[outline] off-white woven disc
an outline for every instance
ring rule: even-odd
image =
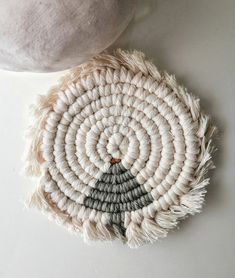
[[[152,242],[167,235],[168,230],[176,226],[179,220],[190,214],[199,213],[205,194],[205,187],[209,181],[203,177],[211,166],[211,137],[215,128],[209,124],[208,117],[200,113],[199,100],[188,94],[185,89],[178,85],[173,76],[159,72],[153,64],[146,60],[143,54],[138,52],[129,53],[118,50],[114,55],[102,54],[77,68],[64,78],[60,85],[53,89],[45,96],[41,96],[34,108],[34,116],[30,134],[26,169],[29,174],[39,176],[39,185],[30,202],[73,231],[82,233],[85,239],[112,239],[118,236],[132,248],[147,242]]]

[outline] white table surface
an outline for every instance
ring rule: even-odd
[[[235,0],[153,0],[142,1],[138,14],[142,13],[150,7],[148,15],[132,23],[114,45],[119,47],[143,50],[160,68],[175,74],[180,82],[201,99],[202,108],[212,116],[220,131],[217,145],[219,149],[215,160],[217,168],[212,174],[212,178],[203,212],[181,223],[180,229],[170,233],[167,239],[152,245],[147,245],[137,250],[132,250],[118,242],[106,243],[95,243],[89,246],[84,244],[80,237],[73,236],[60,227],[50,222],[36,210],[24,210],[23,201],[29,192],[33,190],[35,183],[19,175],[22,165],[21,157],[24,149],[23,133],[26,127],[28,106],[34,101],[37,94],[46,92],[48,88],[56,82],[61,73],[43,74],[16,73],[0,71],[0,128],[1,132],[0,143],[0,278],[28,278],[79,277],[90,278],[165,277],[184,278],[223,277],[230,278],[235,277],[235,123]]]

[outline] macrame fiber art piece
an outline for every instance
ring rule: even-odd
[[[119,50],[112,55],[101,54],[73,70],[56,87],[52,88],[46,96],[40,96],[33,109],[33,119],[28,136],[29,141],[26,160],[26,170],[28,174],[39,178],[38,186],[31,198],[30,204],[38,208],[47,215],[74,232],[82,234],[85,240],[110,240],[118,237],[132,248],[165,237],[170,229],[176,227],[179,221],[188,215],[200,212],[209,179],[204,176],[213,165],[211,155],[213,148],[210,140],[216,128],[210,124],[209,118],[200,111],[199,100],[188,93],[185,88],[178,85],[174,77],[166,73],[160,73],[152,63],[145,59],[144,54],[136,51],[130,53]]]

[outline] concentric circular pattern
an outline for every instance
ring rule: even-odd
[[[210,158],[211,147],[210,138],[214,130],[208,123],[208,118],[200,113],[198,100],[188,94],[182,87],[178,86],[174,78],[165,73],[160,74],[154,65],[144,59],[144,55],[138,52],[130,53],[118,51],[113,55],[102,54],[76,69],[45,97],[41,97],[35,109],[34,123],[31,131],[27,170],[32,174],[40,174],[40,186],[32,198],[33,203],[73,230],[82,232],[86,239],[111,239],[119,236],[132,247],[166,236],[168,230],[177,225],[178,219],[199,211],[205,194],[205,186],[209,180],[202,177],[212,165]]]

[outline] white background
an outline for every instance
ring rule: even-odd
[[[133,22],[115,44],[124,48],[143,50],[160,68],[175,74],[180,82],[201,99],[202,106],[207,113],[211,114],[220,131],[217,145],[219,149],[215,160],[217,168],[212,174],[212,178],[203,212],[181,223],[180,229],[170,233],[169,237],[156,244],[145,246],[137,250],[132,250],[118,242],[104,243],[84,244],[80,237],[73,236],[49,221],[36,210],[24,211],[23,201],[35,186],[33,182],[19,175],[22,164],[21,158],[24,147],[23,134],[26,127],[28,106],[34,101],[37,93],[45,93],[50,86],[54,84],[61,73],[39,74],[15,73],[0,71],[0,201],[0,278],[22,277],[26,278],[81,277],[87,278],[124,277],[162,277],[166,278],[223,277],[230,278],[235,277],[235,158],[235,89],[235,0],[153,0],[143,1],[138,10],[139,19]],[[144,15],[150,5],[149,15]]]

